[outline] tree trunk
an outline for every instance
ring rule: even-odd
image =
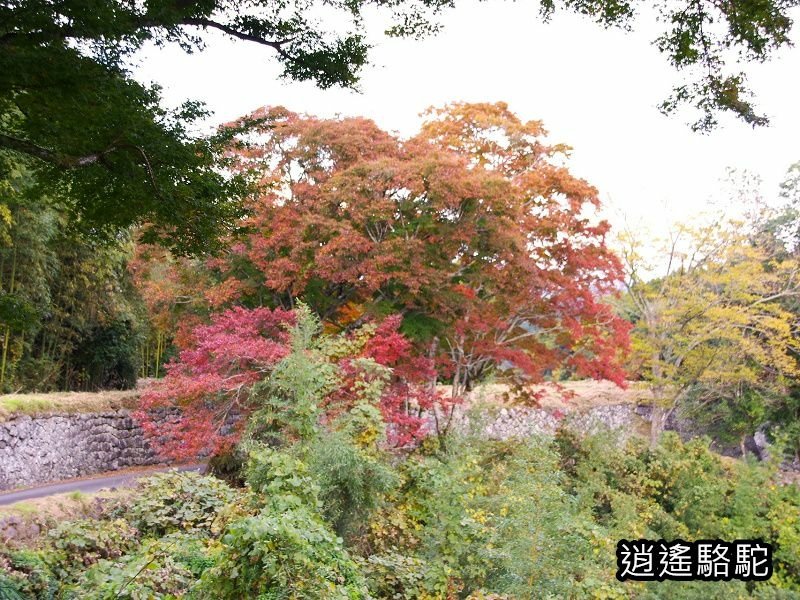
[[[664,407],[654,403],[651,414],[650,427],[650,447],[653,448],[657,446],[664,429],[669,412]]]

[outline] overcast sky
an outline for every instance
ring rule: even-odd
[[[280,69],[269,49],[208,34],[208,50],[189,56],[174,47],[146,51],[136,77],[163,85],[167,102],[173,105],[188,98],[204,101],[214,113],[214,123],[233,119],[263,105],[283,105],[292,110],[324,116],[364,114],[384,128],[408,136],[417,129],[423,109],[453,101],[506,101],[522,118],[543,120],[552,140],[573,146],[570,168],[599,188],[606,210],[613,222],[645,223],[658,229],[671,219],[687,219],[722,193],[720,182],[729,167],[747,170],[762,177],[765,195],[773,194],[789,165],[800,160],[800,49],[785,51],[770,63],[749,68],[750,86],[756,90],[760,106],[771,118],[771,127],[756,130],[725,117],[720,128],[708,136],[691,132],[686,123],[690,116],[667,118],[656,109],[680,78],[651,44],[654,23],[634,33],[606,30],[579,16],[559,13],[550,24],[541,24],[536,4],[525,0],[514,3],[493,1],[464,3],[444,16],[445,28],[438,36],[421,41],[376,37],[370,65],[363,73],[361,92],[316,89],[313,85],[280,81]]]

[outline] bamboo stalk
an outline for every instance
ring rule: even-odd
[[[5,375],[7,366],[8,350],[10,339],[10,326],[6,324],[4,333],[2,357],[0,360],[0,388],[5,384]],[[13,294],[14,290],[16,270],[16,259],[17,257],[16,246],[14,246],[12,257],[12,268],[9,287],[9,294]]]

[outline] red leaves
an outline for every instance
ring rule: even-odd
[[[194,332],[195,344],[194,348],[183,350],[180,354],[180,368],[190,375],[212,372],[227,375],[236,370],[266,371],[273,365],[286,355],[286,326],[294,321],[293,313],[281,309],[271,310],[267,308],[247,309],[240,307],[235,307],[212,317],[211,324],[197,327]]]
[[[384,320],[378,327],[374,336],[366,344],[364,354],[380,364],[387,366],[395,366],[403,359],[408,359],[411,349],[411,343],[398,331],[402,320],[398,314]]]
[[[234,439],[243,422],[240,417],[249,411],[248,387],[263,378],[288,352],[286,326],[294,323],[294,314],[288,311],[261,308],[250,310],[238,307],[213,316],[210,324],[197,326],[192,330],[178,359],[167,366],[167,376],[143,394],[141,408],[137,416],[160,453],[175,458],[195,457],[199,451],[214,452],[229,439]]]
[[[168,365],[166,376],[143,395],[140,411],[136,414],[157,450],[163,455],[173,458],[190,458],[202,453],[213,453],[236,441],[253,407],[249,397],[250,386],[268,376],[277,363],[290,352],[287,326],[294,324],[295,316],[289,311],[237,307],[214,316],[211,323],[195,326],[187,338],[177,360]],[[351,408],[358,392],[356,382],[366,376],[356,365],[355,358],[370,358],[380,365],[390,368],[390,378],[385,384],[379,403],[387,428],[388,440],[391,445],[405,445],[424,436],[429,418],[423,413],[433,408],[440,399],[433,389],[435,373],[431,360],[414,355],[413,345],[399,331],[400,317],[389,317],[377,327],[359,355],[340,357],[336,361],[340,378],[340,388],[332,393],[325,406],[328,419]]]
[[[395,370],[382,404],[385,417],[397,431],[396,440],[413,439],[425,426],[418,410],[442,403],[435,391],[434,360],[439,376],[449,376],[457,399],[494,368],[512,369],[523,381],[539,382],[555,369],[621,382],[623,375],[618,363],[618,350],[627,346],[627,325],[611,311],[602,298],[617,291],[622,266],[604,241],[609,226],[593,212],[598,203],[597,190],[563,166],[568,147],[547,142],[540,122],[522,122],[505,104],[456,104],[437,110],[414,139],[401,140],[360,118],[326,120],[298,115],[284,109],[262,109],[252,116],[264,121],[248,144],[233,150],[239,169],[255,171],[264,186],[252,200],[250,216],[244,224],[248,233],[233,241],[228,255],[207,262],[211,288],[204,297],[213,306],[234,304],[290,306],[299,297],[322,319],[328,331],[336,331],[389,311],[415,319],[416,354],[434,349],[428,360],[417,357],[410,341],[399,333],[400,318],[387,319],[364,349],[364,354]],[[264,373],[280,353],[248,330],[238,331],[227,341],[212,331],[197,330],[211,341],[198,342],[185,356],[185,365],[170,376],[195,398],[214,391],[228,396],[250,383],[253,373]]]
[[[436,372],[433,359],[415,356],[413,346],[409,340],[399,332],[401,317],[397,315],[386,318],[379,326],[374,336],[368,340],[363,354],[382,365],[393,368],[393,377],[381,399],[381,409],[388,426],[389,443],[394,446],[404,446],[420,439],[429,432],[430,418],[430,411],[441,406],[446,400],[435,388]]]
[[[277,109],[262,109],[257,116],[269,116],[270,125],[242,157],[245,164],[258,166],[272,185],[254,203],[251,224],[256,231],[231,257],[231,265],[247,260],[260,275],[250,290],[260,294],[264,287],[279,298],[300,297],[328,322],[342,326],[350,321],[348,306],[359,305],[367,312],[385,313],[386,308],[404,314],[410,311],[440,322],[450,359],[465,381],[486,372],[491,362],[508,361],[535,380],[551,369],[566,365],[582,373],[619,379],[615,369],[616,347],[628,342],[615,317],[601,308],[601,296],[614,293],[621,274],[621,264],[604,243],[608,225],[590,212],[598,205],[597,190],[562,166],[567,146],[547,144],[541,122],[520,120],[505,104],[455,104],[432,112],[418,136],[401,142],[364,119],[322,120]]]

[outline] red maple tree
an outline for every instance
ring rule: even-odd
[[[295,322],[295,313],[280,309],[234,307],[214,316],[209,324],[196,326],[179,342],[184,344],[176,360],[168,363],[166,376],[154,384],[143,394],[139,409],[135,414],[159,453],[169,458],[184,459],[221,451],[235,443],[246,425],[248,416],[259,408],[258,400],[251,397],[252,386],[268,377],[278,363],[290,353],[288,327]],[[449,405],[433,385],[435,374],[432,359],[416,356],[412,344],[399,332],[400,318],[395,316],[387,319],[369,331],[369,337],[352,352],[344,356],[329,357],[336,367],[338,386],[324,401],[322,420],[327,422],[352,407],[359,397],[359,384],[363,376],[355,359],[368,358],[389,369],[390,377],[382,384],[379,406],[386,424],[387,442],[392,446],[404,446],[419,439],[431,430],[428,414],[431,409]],[[356,333],[345,333],[343,337],[352,338]]]
[[[595,188],[571,174],[563,164],[569,147],[547,144],[541,122],[522,122],[503,104],[454,104],[430,113],[419,134],[410,140],[399,140],[365,118],[323,119],[298,115],[281,108],[264,108],[249,116],[264,124],[248,144],[233,151],[240,167],[259,175],[264,191],[251,200],[250,234],[233,245],[228,256],[214,262],[215,278],[239,294],[234,301],[288,307],[299,297],[328,323],[342,329],[371,315],[402,314],[402,330],[418,345],[419,352],[436,358],[439,372],[451,381],[453,397],[461,396],[477,380],[498,366],[522,375],[533,383],[555,368],[622,384],[624,375],[617,359],[620,348],[626,348],[628,324],[615,316],[602,297],[615,293],[621,277],[621,265],[604,241],[610,225],[594,216],[599,203]]]
[[[238,168],[256,174],[262,190],[251,199],[243,235],[231,240],[228,252],[205,261],[201,294],[208,310],[234,306],[271,307],[289,312],[300,298],[322,319],[328,331],[352,331],[367,321],[379,321],[394,313],[364,350],[378,362],[393,367],[394,377],[382,399],[383,411],[397,444],[419,437],[429,422],[422,412],[443,406],[448,421],[452,408],[476,382],[497,369],[526,384],[539,382],[555,371],[625,383],[618,355],[627,345],[628,324],[616,316],[603,298],[618,291],[622,266],[604,241],[610,225],[596,216],[597,190],[564,167],[569,147],[548,144],[541,122],[520,120],[503,104],[455,104],[429,113],[419,135],[403,141],[362,118],[320,119],[277,108],[263,108],[249,117],[262,125],[245,142],[230,149]],[[249,343],[222,343],[213,324],[182,345],[187,357],[183,367],[172,366],[168,377],[176,381],[180,370],[196,360],[188,348],[205,336],[235,354]],[[213,437],[221,424],[218,405],[214,419],[195,411],[192,417],[216,425],[198,429],[198,436]],[[216,385],[234,374],[213,369],[208,381]],[[436,390],[437,381],[451,383],[448,403]],[[191,392],[194,375],[189,370],[180,387]],[[337,399],[347,399],[347,376]],[[239,365],[230,354],[219,366]],[[229,381],[250,381],[247,375]]]
[[[181,342],[186,345],[180,350],[177,360],[168,363],[166,376],[148,389],[142,396],[139,410],[134,414],[158,451],[163,455],[178,459],[194,457],[204,451],[217,451],[234,440],[244,423],[242,419],[252,410],[248,392],[252,384],[264,378],[279,361],[288,354],[286,325],[293,323],[294,313],[280,309],[272,310],[267,308],[249,309],[236,307],[213,316],[210,323],[195,327]]]

